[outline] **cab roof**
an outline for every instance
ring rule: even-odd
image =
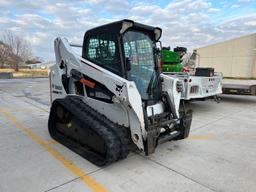
[[[100,26],[93,28],[89,30],[85,33],[84,38],[85,39],[89,36],[101,33],[110,33],[120,35],[122,34],[126,31],[130,29],[136,30],[148,33],[151,35],[152,40],[158,41],[160,38],[162,33],[162,29],[158,27],[154,27],[152,26],[146,25],[132,21],[132,20],[131,20],[126,19],[122,20],[114,22]]]

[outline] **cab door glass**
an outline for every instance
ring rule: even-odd
[[[87,43],[86,58],[96,64],[116,74],[120,75],[122,74],[122,70],[120,58],[118,48],[117,37],[111,34],[97,34],[99,35],[94,35],[90,36],[87,40]]]
[[[148,89],[149,85],[154,79],[156,75],[155,68],[155,64],[153,50],[153,43],[149,36],[141,32],[133,31],[129,31],[125,33],[123,38],[124,46],[125,58],[129,58],[131,65],[131,69],[128,73],[128,79],[135,82],[136,85],[143,99],[149,99]]]

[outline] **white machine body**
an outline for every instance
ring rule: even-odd
[[[87,104],[116,123],[130,128],[131,132],[131,138],[140,150],[144,151],[143,140],[147,137],[147,133],[145,126],[142,100],[138,90],[134,82],[133,81],[129,81],[85,59],[75,53],[67,39],[58,37],[55,41],[54,44],[56,59],[56,64],[51,67],[50,70],[51,102],[59,98],[64,98],[68,95],[78,95],[74,82],[72,80],[72,70],[76,70],[94,80],[105,85],[114,95],[111,99],[113,103],[108,103],[88,97],[86,91],[84,91],[85,95],[81,96],[86,104]],[[163,80],[162,83],[162,89],[167,92],[173,103],[174,113],[176,113],[176,117],[179,117],[179,110],[180,100],[182,96],[180,92],[178,92],[176,86],[179,79],[174,75],[162,75]],[[157,103],[147,107],[147,115],[148,117],[162,113],[165,107],[161,100]],[[61,80],[63,74],[71,77],[68,85],[70,92],[66,92]]]

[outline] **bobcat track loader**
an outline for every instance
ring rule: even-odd
[[[51,67],[50,76],[51,100],[51,107],[48,124],[49,133],[56,140],[98,166],[104,166],[127,157],[129,151],[137,149],[147,155],[153,153],[158,144],[168,141],[188,138],[192,117],[192,111],[179,108],[183,83],[177,79],[161,74],[158,62],[160,58],[159,49],[155,46],[161,36],[162,29],[137,23],[130,20],[122,20],[94,28],[85,32],[82,48],[82,56],[78,56],[72,48],[67,39],[58,37],[54,42],[56,64]]]

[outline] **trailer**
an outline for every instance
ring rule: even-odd
[[[187,49],[183,47],[177,47],[171,52],[169,47],[161,49],[161,64],[162,72],[167,75],[180,80],[184,83],[184,89],[181,96],[181,99],[186,100],[193,100],[197,99],[200,100],[210,98],[214,98],[218,101],[219,96],[222,92],[222,81],[223,77],[222,73],[218,72],[214,72],[214,68],[209,68],[195,67],[196,63],[196,59],[199,58],[195,51],[191,55],[186,53]]]
[[[222,92],[222,74],[220,73],[215,72],[214,75],[209,77],[205,76],[196,76],[195,73],[191,72],[190,73],[186,72],[179,72],[181,73],[175,72],[165,72],[164,74],[169,75],[167,76],[175,77],[184,82],[184,91],[182,92],[181,99],[185,100],[200,99],[206,99],[212,97],[216,99],[218,99],[219,96]]]
[[[256,80],[250,80],[232,79],[224,79],[223,81],[222,90],[223,94],[228,94],[245,95],[256,95]]]

